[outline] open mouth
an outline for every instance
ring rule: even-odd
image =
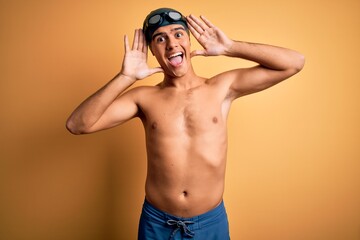
[[[183,60],[183,55],[185,55],[181,52],[178,52],[173,54],[169,57],[168,58],[168,59],[171,64],[171,65],[176,66],[180,65],[181,64]]]

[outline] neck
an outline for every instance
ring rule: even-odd
[[[162,87],[174,87],[183,90],[185,90],[193,88],[203,83],[203,78],[197,76],[193,70],[194,69],[190,69],[185,75],[179,77],[166,74],[165,75],[163,82],[161,84]]]

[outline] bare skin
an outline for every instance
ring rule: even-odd
[[[223,199],[227,145],[227,117],[232,101],[242,96],[260,91],[272,86],[290,77],[302,69],[304,62],[303,56],[292,50],[266,45],[233,41],[204,17],[198,18],[191,15],[187,19],[191,33],[202,46],[202,50],[190,51],[189,37],[181,25],[174,24],[158,28],[149,47],[161,66],[157,68],[149,68],[147,64],[147,46],[141,30],[136,30],[132,48],[130,48],[127,37],[125,37],[125,54],[121,72],[102,88],[87,99],[72,113],[67,122],[67,128],[74,134],[91,133],[119,125],[138,116],[142,121],[145,129],[148,167],[145,190],[147,200],[159,209],[174,215],[184,217],[196,216],[216,207]],[[240,58],[256,62],[260,65],[251,68],[230,70],[208,79],[197,76],[192,67],[191,58],[197,56],[218,56],[220,55]],[[134,82],[160,72],[164,73],[164,80],[156,86],[143,86],[126,91]],[[182,56],[170,60],[169,57],[180,52]]]

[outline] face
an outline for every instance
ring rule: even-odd
[[[189,69],[191,65],[190,60],[190,41],[189,36],[183,26],[179,24],[173,24],[164,26],[157,29],[154,33],[150,45],[150,49],[158,61],[161,66],[164,70],[164,73],[173,77],[180,77],[186,74]]]

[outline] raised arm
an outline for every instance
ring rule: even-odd
[[[132,48],[130,48],[127,36],[124,37],[125,53],[121,71],[109,82],[79,105],[70,116],[67,121],[66,126],[69,131],[74,134],[81,134],[94,132],[112,127],[122,123],[136,116],[138,112],[138,107],[136,103],[134,91],[130,91],[124,94],[124,91],[130,87],[136,81],[147,77],[158,72],[162,72],[162,68],[149,68],[147,64],[147,46],[141,28],[135,31]]]
[[[229,86],[230,96],[234,98],[260,91],[272,86],[286,79],[300,71],[303,67],[304,63],[304,57],[298,52],[288,49],[269,45],[252,43],[238,41],[234,41],[227,37],[223,32],[204,17],[198,18],[192,15],[188,17],[189,28],[191,32],[204,49],[200,50],[196,50],[192,52],[192,56],[215,56],[222,55],[232,57],[236,57],[252,61],[260,65],[250,68],[236,69],[218,75],[217,78],[225,79],[230,82]]]

